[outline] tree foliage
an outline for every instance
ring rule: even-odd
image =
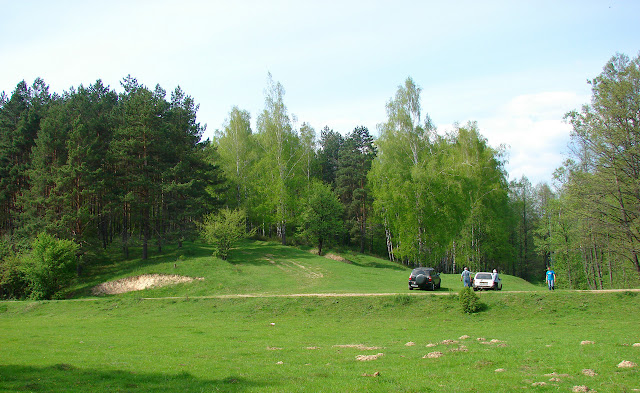
[[[328,243],[332,243],[341,234],[343,227],[342,214],[343,208],[338,198],[328,185],[318,181],[312,183],[302,215],[301,231],[302,235],[310,239],[312,243],[317,244],[318,248],[318,254],[322,255],[323,246]]]
[[[640,153],[640,56],[631,59],[625,55],[619,54],[610,59],[599,76],[590,81],[592,88],[591,104],[583,106],[581,110],[569,112],[566,117],[572,126],[572,156],[556,174],[561,184],[559,199],[553,206],[562,214],[552,221],[550,239],[562,247],[552,251],[572,280],[572,285],[599,288],[619,282],[629,283],[631,271],[635,281],[640,278],[640,187]]]
[[[525,177],[507,182],[505,148],[490,146],[477,123],[455,124],[447,133],[437,130],[421,105],[422,89],[408,77],[386,104],[386,120],[378,126],[377,139],[362,125],[348,132],[326,126],[317,134],[311,123],[299,122],[284,103],[285,88],[269,74],[264,96],[264,107],[253,126],[251,113],[234,106],[213,140],[201,141],[205,127],[197,121],[198,104],[178,87],[169,94],[157,84],[152,90],[131,76],[124,77],[119,93],[99,81],[53,95],[40,77],[30,86],[22,80],[11,94],[0,93],[0,236],[7,246],[0,265],[0,297],[21,297],[30,292],[46,297],[56,296],[62,288],[35,287],[36,267],[29,249],[39,235],[71,242],[77,247],[75,269],[79,275],[98,249],[120,248],[126,258],[133,249],[147,259],[154,244],[160,253],[164,244],[196,237],[201,220],[219,228],[207,235],[225,258],[231,243],[225,231],[242,227],[267,238],[277,238],[284,244],[301,240],[318,246],[321,253],[331,244],[379,254],[406,265],[431,265],[445,272],[458,272],[463,264],[475,270],[497,269],[529,279],[541,279],[546,265],[552,265],[561,278],[558,284],[578,288],[600,288],[636,285],[640,280],[640,147],[640,56],[632,59],[618,53],[606,65],[600,75],[590,81],[593,93],[591,103],[565,116],[572,127],[572,154],[557,172],[555,185],[534,185]]]
[[[34,299],[51,299],[59,295],[61,290],[69,285],[75,274],[78,245],[71,240],[58,239],[45,233],[41,233],[34,241],[32,250],[22,268],[28,287],[29,296]]]
[[[211,213],[205,216],[200,228],[201,237],[208,243],[214,246],[214,254],[223,260],[227,260],[231,250],[238,242],[238,241],[251,235],[246,232],[246,215],[244,211],[240,210],[231,210],[227,208],[223,208],[219,213]]]

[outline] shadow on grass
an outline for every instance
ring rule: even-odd
[[[86,266],[77,286],[70,292],[68,297],[79,297],[91,295],[91,288],[103,282],[109,281],[117,277],[128,276],[144,267],[157,265],[169,262],[175,262],[187,258],[196,258],[212,256],[212,247],[204,244],[197,243],[185,242],[181,248],[173,245],[164,246],[162,253],[157,253],[150,252],[150,256],[145,260],[139,258],[138,254],[141,254],[139,247],[130,247],[130,258],[125,259],[120,250],[113,247],[106,251],[104,251],[104,255],[99,262],[94,262]]]
[[[80,369],[68,364],[60,364],[48,367],[39,367],[8,365],[0,365],[0,391],[23,392],[35,391],[40,392],[185,392],[221,391],[228,392],[241,392],[249,389],[253,390],[270,385],[270,383],[251,381],[238,377],[229,377],[222,380],[211,380],[199,379],[185,372],[177,375],[138,373],[117,370],[113,371],[85,369]]]
[[[355,266],[367,268],[385,269],[401,271],[408,271],[408,268],[402,265],[389,263],[382,263],[375,261],[366,261],[362,262],[355,260],[357,258],[353,258],[355,259],[350,262]]]
[[[252,265],[257,266],[270,264],[281,259],[297,261],[314,258],[318,256],[305,251],[289,246],[284,246],[278,243],[258,240],[245,240],[237,248],[232,250],[227,262],[233,265]]]

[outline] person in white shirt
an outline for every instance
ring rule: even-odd
[[[493,269],[492,275],[493,287],[497,289],[498,282],[499,278],[498,273],[496,269]]]

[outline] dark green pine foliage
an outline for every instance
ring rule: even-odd
[[[338,169],[338,165],[340,157],[340,151],[344,143],[344,139],[341,134],[332,130],[327,125],[321,132],[320,147],[318,154],[318,158],[321,174],[321,179],[326,183],[335,188],[336,174]]]
[[[171,100],[165,115],[167,133],[166,138],[170,143],[166,144],[163,157],[164,165],[164,171],[162,175],[161,206],[157,208],[155,230],[160,248],[163,241],[177,241],[179,245],[189,236],[194,234],[196,230],[194,220],[214,210],[218,205],[214,199],[213,195],[207,191],[208,187],[222,182],[218,175],[219,169],[213,162],[207,162],[206,142],[200,142],[204,128],[196,120],[196,115],[198,108],[192,97],[188,96],[178,86],[171,95]]]
[[[373,138],[366,127],[361,126],[355,128],[345,139],[340,151],[336,175],[336,191],[344,207],[345,215],[345,223],[349,236],[349,241],[354,244],[359,244],[360,252],[364,252],[367,235],[368,220],[372,209],[373,200],[367,188],[367,174],[371,168],[372,162],[376,155],[376,149],[373,142]]]
[[[54,102],[40,128],[32,156],[32,169],[30,173],[31,188],[24,201],[27,231],[34,233],[43,228],[59,237],[72,240],[80,246],[79,250],[81,255],[94,246],[98,240],[102,240],[102,246],[106,247],[107,242],[106,227],[108,220],[105,210],[111,193],[110,167],[105,158],[113,127],[113,110],[117,104],[117,94],[103,85],[100,80],[88,88],[80,86],[77,91],[73,90]]]
[[[135,78],[129,76],[121,82],[125,91],[120,97],[120,104],[118,109],[119,125],[116,129],[110,145],[110,157],[113,161],[115,172],[115,187],[120,204],[122,245],[124,253],[128,257],[132,232],[138,233],[142,244],[142,259],[148,258],[148,246],[152,233],[152,210],[157,199],[161,198],[161,185],[160,180],[164,169],[162,160],[163,148],[166,143],[165,130],[166,125],[161,121],[164,114],[165,104],[163,92],[158,88],[153,92],[138,83]]]
[[[42,79],[37,78],[31,88],[23,81],[19,83],[9,99],[3,94],[0,109],[0,234],[12,234],[18,226],[18,222],[21,211],[19,200],[24,192],[29,186],[27,172],[30,166],[30,154],[35,141],[41,120],[51,99],[48,91],[48,87]]]

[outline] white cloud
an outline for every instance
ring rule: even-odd
[[[580,106],[590,98],[571,92],[542,92],[533,94],[515,96],[503,104],[494,112],[483,118],[477,119],[481,134],[486,137],[490,145],[494,147],[506,145],[508,153],[508,162],[506,166],[510,180],[515,180],[525,176],[534,184],[542,182],[551,182],[553,173],[563,162],[566,149],[570,137],[571,127],[563,119],[565,113]],[[450,125],[440,128],[451,129]]]

